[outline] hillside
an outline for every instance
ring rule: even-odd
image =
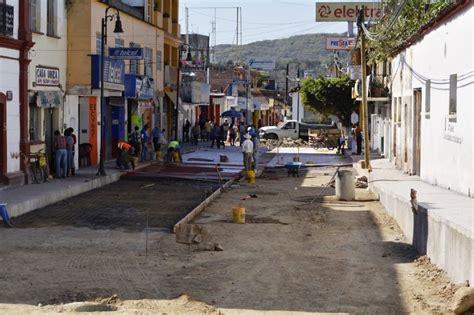
[[[340,36],[340,34],[305,34],[282,39],[259,41],[240,46],[241,55],[240,59],[245,61],[254,58],[273,59],[277,61],[277,69],[285,69],[287,62],[298,62],[302,63],[302,68],[308,69],[313,68],[319,68],[320,65],[330,62],[332,58],[332,52],[325,49],[327,36]],[[216,62],[223,65],[229,61],[235,61],[239,59],[235,46],[231,45],[218,45],[216,48]]]

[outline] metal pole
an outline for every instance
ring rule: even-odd
[[[364,17],[363,13],[364,7],[362,9],[359,13],[358,30],[361,37],[361,60],[362,92],[362,110],[363,124],[362,128],[364,133],[364,152],[365,168],[370,170],[370,166],[369,155],[370,151],[369,144],[368,121],[367,91],[366,90],[367,85],[366,78],[367,80],[366,67],[365,44],[365,36],[364,32],[362,28],[362,23],[364,23]]]
[[[175,121],[174,132],[175,138],[174,140],[178,141],[178,120],[179,110],[178,106],[179,102],[180,79],[181,64],[182,54],[182,45],[178,46],[178,60],[177,79],[176,95],[175,114]]]
[[[250,77],[250,66],[248,69],[247,75],[246,92],[246,125],[249,125],[249,95]]]
[[[286,74],[285,91],[285,101],[284,118],[288,117],[287,116],[287,112],[288,100],[288,87],[289,77],[288,79],[289,73],[289,64],[287,64],[286,69]]]
[[[104,163],[105,155],[104,149],[105,137],[105,117],[104,94],[104,67],[105,45],[105,34],[107,31],[107,27],[106,18],[102,18],[101,33],[101,46],[100,69],[100,97],[101,119],[101,125],[100,150],[99,167],[97,175],[100,176],[104,176],[106,175]]]

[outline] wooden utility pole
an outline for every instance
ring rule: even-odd
[[[359,35],[361,39],[361,68],[362,98],[361,115],[362,127],[364,134],[364,159],[365,163],[364,168],[371,170],[370,164],[369,155],[370,154],[368,124],[368,116],[367,93],[367,79],[366,68],[365,41],[365,35],[362,26],[364,22],[364,17],[363,13],[364,11],[364,7],[362,7],[358,14],[357,22]]]

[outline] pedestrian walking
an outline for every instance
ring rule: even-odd
[[[139,127],[137,126],[135,126],[133,131],[130,136],[130,143],[134,148],[134,152],[135,156],[139,157],[141,153],[141,147],[142,143],[141,139],[141,135],[139,131]]]
[[[219,129],[218,136],[218,140],[219,138],[220,143],[223,147],[224,150],[225,148],[225,142],[227,135],[227,131],[226,133],[225,128],[223,124]]]
[[[214,143],[216,143],[217,148],[220,149],[220,132],[221,134],[220,128],[216,125],[214,125],[211,131],[210,136],[211,142],[211,146],[209,147],[213,148],[214,147]]]
[[[148,124],[145,124],[140,133],[141,141],[141,148],[140,161],[142,162],[147,160],[148,154],[148,150],[147,146],[149,142],[148,128],[149,130]]]
[[[357,155],[361,155],[362,151],[362,130],[357,123],[355,130],[355,134],[357,146]]]
[[[72,136],[72,128],[67,128],[64,133],[64,136],[66,140],[66,152],[67,169],[66,176],[70,176],[73,175],[74,171],[74,158],[73,153],[75,142],[74,143],[74,138]]]
[[[184,136],[183,138],[183,142],[190,142],[189,137],[189,133],[191,126],[191,124],[187,118],[183,127]]]
[[[55,155],[55,175],[58,179],[59,177],[65,178],[67,175],[67,146],[66,139],[59,130],[54,131],[55,138],[54,136],[53,147]]]
[[[251,124],[249,128],[248,126],[248,132],[251,137],[253,144],[253,161],[254,171],[257,172],[258,162],[258,152],[260,141],[256,128]]]
[[[233,124],[231,124],[229,130],[229,138],[230,144],[231,146],[235,146],[235,142],[237,131],[237,129],[235,125]]]
[[[155,153],[161,150],[161,145],[159,141],[160,139],[161,130],[156,126],[152,129],[151,133],[152,137],[153,149]]]
[[[254,150],[253,143],[249,134],[244,134],[243,137],[245,139],[242,144],[243,162],[244,167],[245,171],[247,171],[251,170],[252,160]]]
[[[191,131],[192,135],[192,142],[194,145],[198,145],[198,141],[201,134],[201,130],[199,124],[200,123],[195,123]]]
[[[66,130],[69,130],[70,135],[72,138],[73,142],[72,147],[71,162],[70,171],[72,176],[75,176],[75,147],[77,142],[77,138],[75,134],[74,133],[74,129],[71,127]]]
[[[239,127],[239,142],[240,146],[242,146],[242,142],[243,143],[245,139],[244,136],[246,132],[245,124],[242,122],[240,122]]]
[[[203,134],[203,140],[205,141],[209,141],[210,134],[212,127],[212,122],[208,120],[208,121],[205,122],[204,126],[204,130],[201,130],[201,131]]]

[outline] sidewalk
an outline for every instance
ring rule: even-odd
[[[368,176],[370,189],[379,196],[381,202],[387,211],[397,222],[409,241],[416,248],[420,255],[427,255],[431,261],[447,272],[451,280],[458,283],[468,280],[474,284],[474,200],[468,197],[446,189],[424,182],[417,176],[411,176],[400,171],[387,159],[377,159],[371,160],[372,171],[369,175],[366,169],[362,169],[356,161],[360,160],[360,156],[354,156],[354,167],[359,174]],[[410,194],[410,189],[415,189],[417,193],[417,211],[412,210]]]

